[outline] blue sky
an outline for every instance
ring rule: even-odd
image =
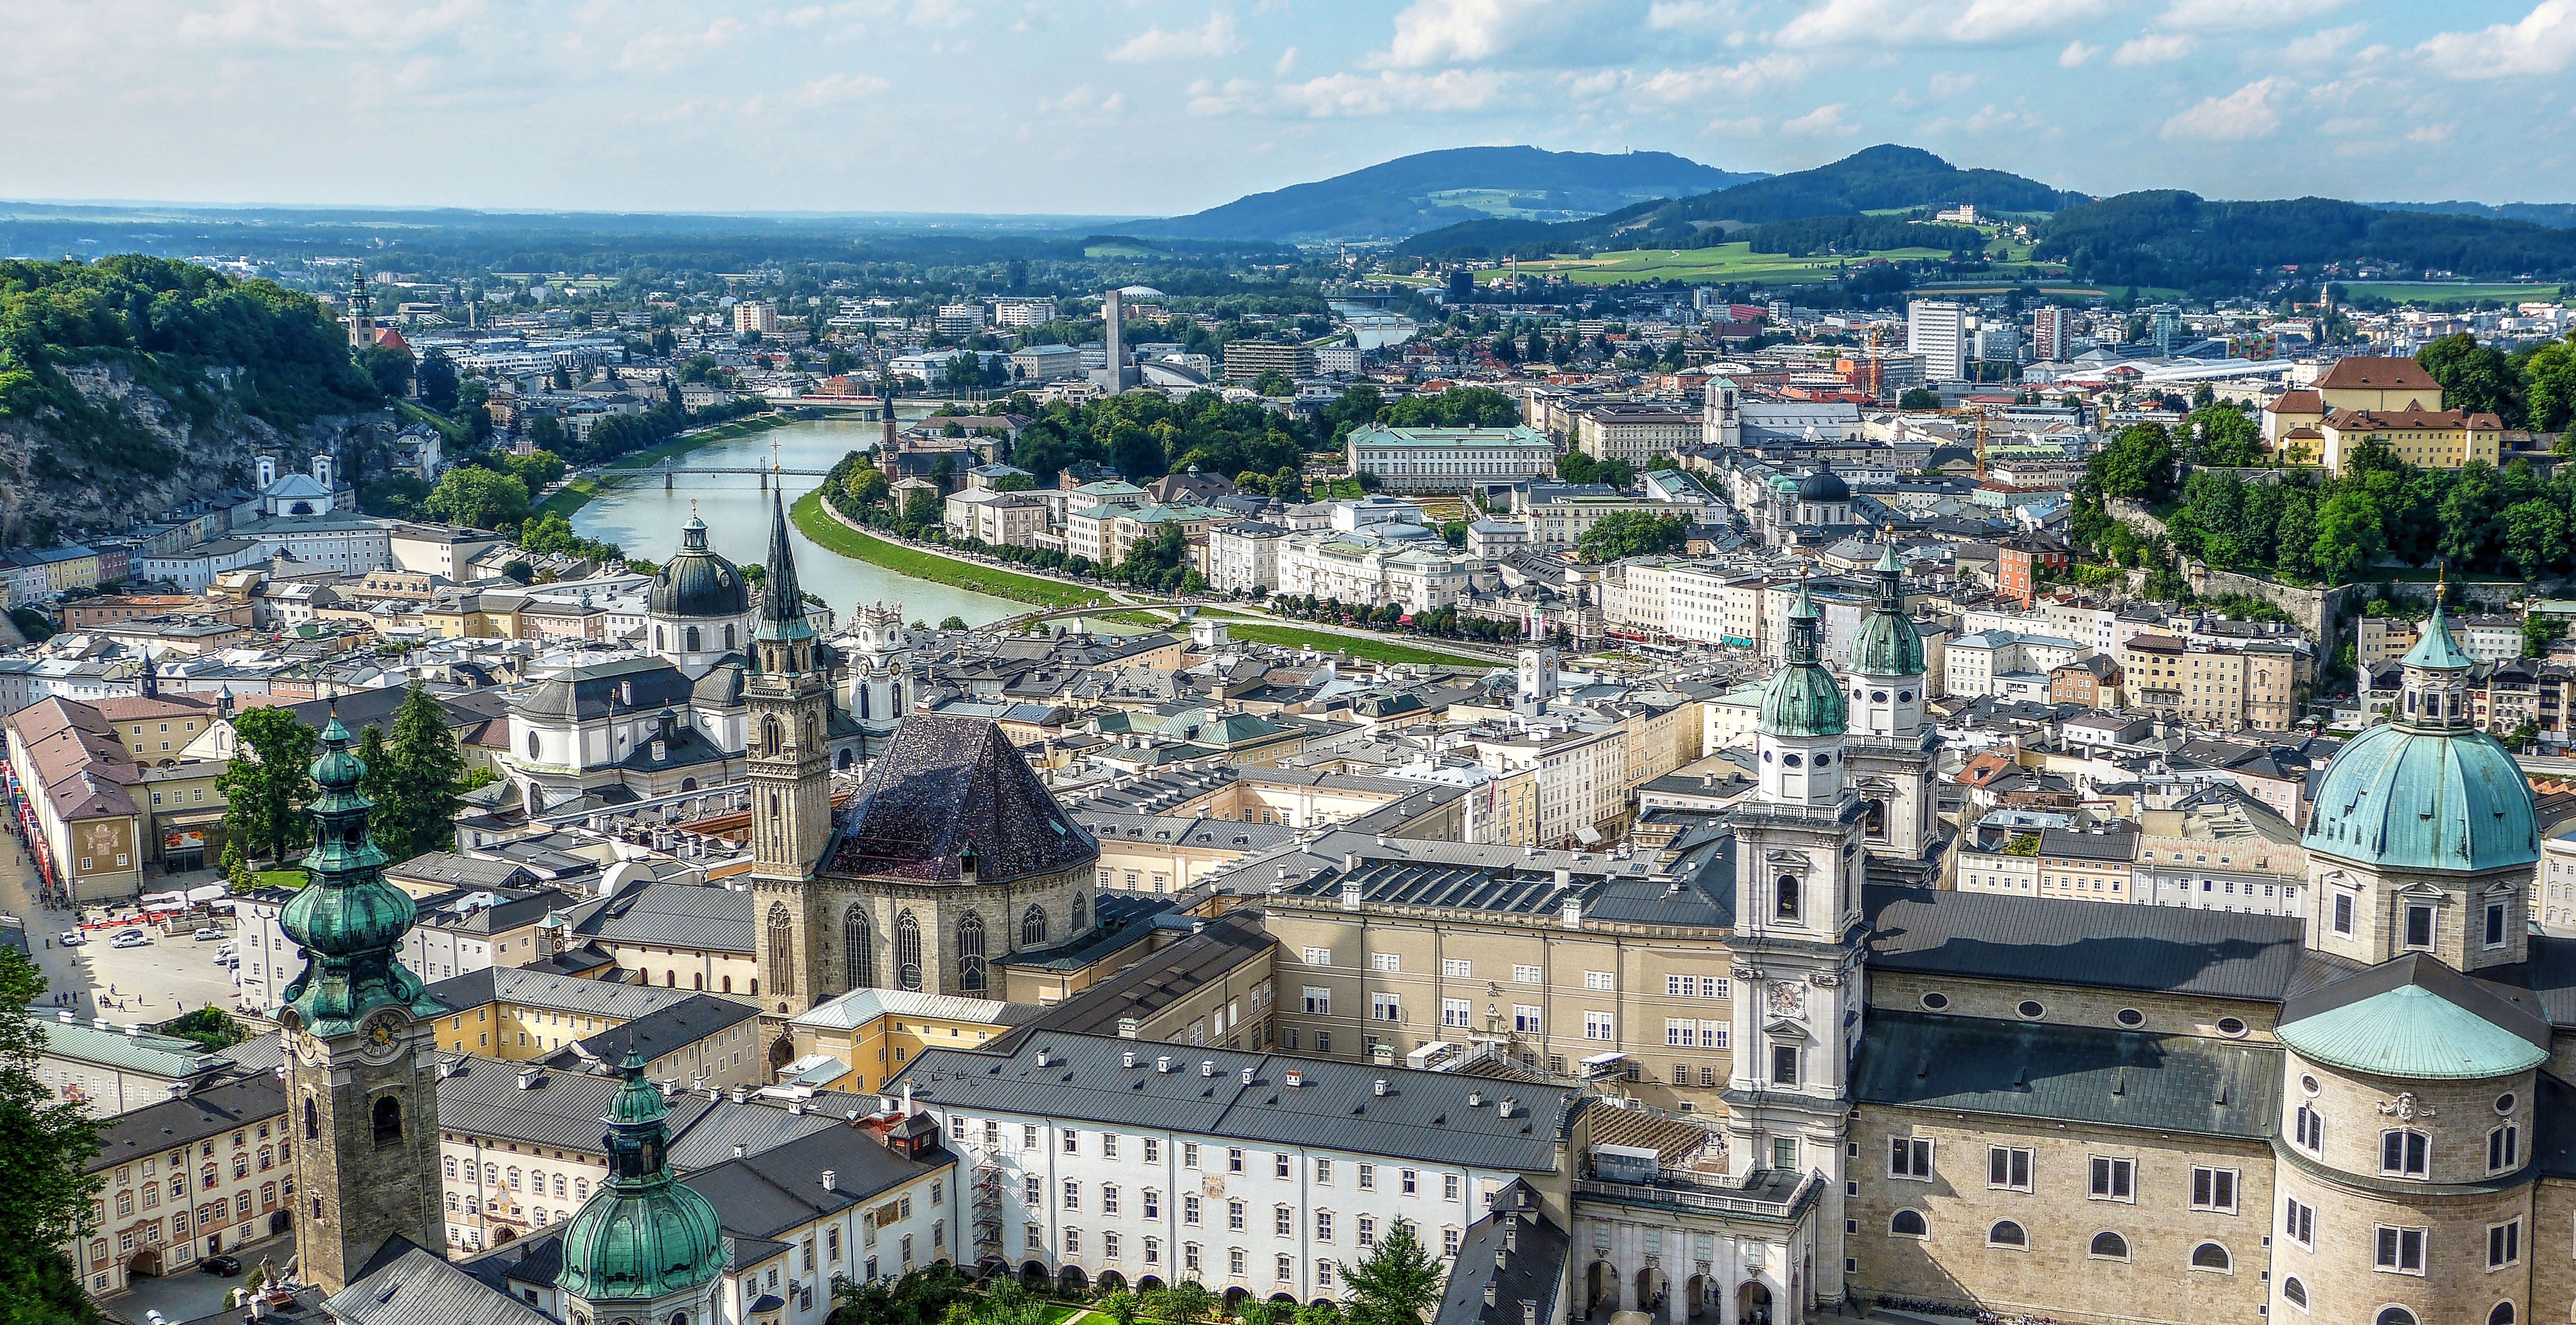
[[[1789,171],[1886,140],[2092,192],[2173,186],[2223,196],[2576,201],[2576,160],[2567,151],[2576,0],[2396,4],[2357,0],[1806,0],[1217,0],[880,0],[752,5],[664,0],[0,0],[1,196],[587,209],[1179,213],[1429,148],[1522,142],[1560,150],[1662,149],[1726,168]]]

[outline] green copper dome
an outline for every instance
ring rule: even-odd
[[[2324,770],[2301,846],[2330,856],[2387,867],[2472,871],[2534,863],[2541,855],[2535,803],[2529,784],[2508,750],[2470,722],[2464,680],[2472,661],[2457,647],[2438,604],[2419,643],[2403,659],[2404,682],[2394,718],[2353,738],[2334,755]]]
[[[314,823],[314,844],[302,861],[309,881],[281,913],[281,929],[305,951],[306,967],[284,992],[283,1002],[314,1035],[346,1033],[368,1011],[384,1005],[400,1006],[416,1016],[435,1015],[445,1007],[425,994],[422,982],[396,958],[417,911],[411,897],[382,877],[386,859],[367,831],[373,802],[358,791],[367,767],[349,748],[349,733],[334,715],[321,736],[321,752],[308,768],[320,792],[310,807]]]
[[[557,1285],[564,1294],[595,1304],[615,1300],[646,1302],[711,1283],[721,1275],[727,1256],[716,1211],[704,1195],[674,1180],[667,1166],[667,1107],[658,1089],[644,1077],[644,1058],[631,1048],[621,1067],[624,1079],[607,1116],[610,1177],[565,1227],[561,1240],[562,1267]]]
[[[1919,632],[1904,610],[1901,584],[1902,566],[1896,557],[1893,543],[1887,546],[1875,569],[1878,580],[1876,607],[1859,625],[1851,650],[1850,671],[1857,675],[1885,677],[1923,675],[1926,670],[1925,647]]]
[[[1810,737],[1842,734],[1847,730],[1848,706],[1840,685],[1820,661],[1821,616],[1804,584],[1788,615],[1789,634],[1784,668],[1766,686],[1757,719],[1762,734],[1786,737]]]
[[[2420,986],[2406,985],[2275,1028],[2277,1037],[2305,1058],[2324,1065],[2377,1076],[2413,1079],[2489,1079],[2511,1076],[2547,1063],[2548,1051]]]

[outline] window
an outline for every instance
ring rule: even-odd
[[[1513,1028],[1516,1033],[1525,1034],[1541,1034],[1542,1016],[1542,1008],[1536,1005],[1513,1005]]]
[[[1615,990],[1616,986],[1613,972],[1588,970],[1584,973],[1584,986],[1587,990],[1608,991]]]
[[[1036,1124],[1024,1124],[1022,1148],[1034,1150],[1040,1146],[1040,1127]]]
[[[2034,1152],[2031,1148],[1991,1147],[1989,1151],[1989,1167],[1988,1186],[1995,1189],[2028,1192],[2032,1190],[2032,1166]]]
[[[2315,1209],[2293,1198],[2285,1198],[2282,1233],[2285,1239],[2313,1251],[2314,1241]]]
[[[2424,1274],[2425,1229],[2381,1225],[2376,1227],[2375,1248],[2375,1267],[2378,1271],[2419,1275]]]
[[[1080,1210],[1080,1181],[1067,1179],[1062,1182],[1062,1194],[1063,1208],[1069,1210]]]
[[[845,913],[843,925],[843,956],[846,987],[853,990],[872,987],[874,983],[872,929],[862,907],[854,904]]]
[[[1777,878],[1776,895],[1776,918],[1795,920],[1799,912],[1799,881],[1795,876],[1782,875]]]
[[[1375,1247],[1376,1220],[1372,1216],[1362,1215],[1355,1218],[1355,1236],[1358,1245],[1365,1247]]]
[[[1109,1215],[1115,1215],[1120,1213],[1121,1190],[1117,1185],[1104,1183],[1100,1189],[1101,1201],[1101,1213]]]
[[[1182,1147],[1182,1163],[1184,1167],[1195,1169],[1200,1165],[1199,1144],[1194,1142],[1183,1142]]]
[[[1102,1158],[1113,1160],[1119,1158],[1119,1136],[1113,1132],[1105,1132],[1101,1138],[1102,1146]]]
[[[2484,946],[2491,948],[2503,947],[2506,941],[2506,906],[2500,902],[2487,904],[2484,914]]]
[[[1792,1045],[1774,1045],[1772,1051],[1771,1085],[1793,1087],[1799,1085],[1799,1049]]]
[[[2519,1262],[2519,1219],[2492,1226],[2488,1230],[2487,1264],[2489,1268],[2499,1268]]]
[[[1911,1237],[1928,1237],[1928,1223],[1923,1213],[1910,1209],[1900,1209],[1891,1216],[1889,1231],[1892,1236]]]
[[[1309,947],[1302,950],[1304,964],[1312,966],[1330,966],[1332,962],[1332,949]]]
[[[1334,1220],[1333,1212],[1328,1211],[1316,1211],[1314,1217],[1314,1237],[1316,1241],[1329,1243],[1333,1240]]]
[[[2191,1269],[2232,1273],[2232,1257],[2223,1245],[2213,1242],[2208,1242],[2197,1245],[2191,1254],[2189,1263]]]
[[[1280,1179],[1288,1179],[1292,1177],[1292,1159],[1290,1155],[1283,1153],[1274,1153],[1273,1158],[1274,1177]]]
[[[2192,1209],[2236,1214],[2239,1171],[2234,1169],[2207,1167],[2194,1167],[2192,1175]]]
[[[2339,893],[2333,898],[2332,919],[2332,927],[2335,933],[2348,934],[2353,932],[2354,907],[2352,894]]]
[[[1991,1247],[2027,1250],[2027,1236],[2022,1226],[2012,1220],[1996,1222],[1989,1230],[1987,1245]]]
[[[1247,1253],[1243,1248],[1229,1248],[1228,1253],[1228,1265],[1229,1273],[1238,1278],[1246,1275]]]
[[[1472,964],[1469,960],[1443,958],[1441,964],[1441,973],[1444,978],[1472,978]]]
[[[1043,1199],[1043,1180],[1039,1175],[1032,1174],[1023,1176],[1023,1203],[1033,1209],[1039,1206]]]
[[[1890,1178],[1929,1181],[1933,1177],[1932,1166],[1933,1141],[1929,1138],[1914,1138],[1898,1137],[1891,1140]]]
[[[2385,1176],[2421,1178],[2427,1176],[2429,1155],[2429,1135],[2410,1129],[2389,1129],[2382,1133],[2381,1173]]]
[[[1317,1158],[1312,1161],[1313,1177],[1315,1182],[1320,1185],[1330,1185],[1333,1180],[1332,1160],[1328,1158]]]
[[[1396,994],[1380,992],[1371,994],[1371,1016],[1373,1020],[1399,1022],[1403,1021],[1400,1000]]]
[[[1150,1165],[1157,1165],[1161,1162],[1160,1155],[1161,1142],[1159,1138],[1147,1137],[1142,1140],[1144,1164]]]
[[[2405,945],[2409,947],[2431,947],[2433,943],[2433,908],[2428,905],[2414,905],[2406,908],[2404,923],[2405,933]]]
[[[1403,1195],[1416,1195],[1418,1190],[1418,1175],[1415,1170],[1407,1168],[1399,1170],[1399,1192]]]
[[[1361,1161],[1357,1166],[1357,1186],[1361,1191],[1376,1190],[1376,1164]]]
[[[1185,1273],[1197,1274],[1202,1272],[1202,1250],[1199,1243],[1185,1243],[1183,1247],[1183,1269]]]
[[[1196,1226],[1202,1223],[1202,1197],[1197,1194],[1184,1194],[1182,1200],[1182,1208],[1183,1224],[1191,1226]]]
[[[1293,1236],[1293,1213],[1291,1207],[1284,1205],[1279,1205],[1274,1208],[1274,1235],[1281,1237]]]
[[[1586,1011],[1585,1018],[1584,1038],[1588,1040],[1607,1042],[1615,1040],[1613,1017],[1608,1012]]]
[[[1444,1027],[1469,1028],[1472,1009],[1470,1000],[1444,998],[1441,1003],[1441,1023]]]
[[[2489,1314],[2488,1325],[2513,1325],[2516,1319],[2514,1307],[2510,1301],[2498,1303]]]
[[[1293,1259],[1290,1255],[1282,1253],[1275,1257],[1275,1270],[1276,1278],[1282,1282],[1290,1282],[1293,1278]]]
[[[2088,1255],[2097,1259],[2128,1260],[2129,1249],[2124,1237],[2116,1232],[2105,1231],[2095,1234],[2088,1248]]]
[[[2090,1198],[2133,1202],[2135,1161],[2131,1159],[2096,1156],[2091,1159]]]
[[[1121,1256],[1121,1235],[1116,1232],[1105,1232],[1102,1239],[1102,1254],[1105,1259],[1116,1260]]]
[[[2510,1123],[2493,1129],[2488,1135],[2487,1162],[2490,1173],[2511,1169],[2518,1163],[2518,1128]]]
[[[1317,1289],[1329,1289],[1334,1285],[1335,1263],[1327,1259],[1319,1259],[1316,1263],[1315,1281]]]
[[[1147,1188],[1141,1192],[1141,1213],[1143,1218],[1151,1220],[1160,1218],[1160,1193],[1157,1189]]]
[[[1461,1247],[1463,1230],[1455,1226],[1448,1226],[1443,1228],[1442,1255],[1447,1258],[1455,1258],[1459,1253]]]
[[[1372,971],[1392,973],[1400,972],[1400,959],[1398,954],[1381,952],[1370,954],[1370,967]]]
[[[1080,1230],[1073,1228],[1065,1228],[1063,1232],[1064,1255],[1075,1256],[1080,1254],[1081,1239]]]
[[[2308,1305],[2308,1294],[2301,1281],[2295,1277],[2284,1278],[2281,1289],[2282,1299],[2304,1310]]]
[[[1072,1129],[1060,1129],[1060,1143],[1062,1152],[1069,1155],[1079,1153],[1079,1131]]]
[[[1543,983],[1542,967],[1534,965],[1524,965],[1516,964],[1513,968],[1513,981],[1520,983]]]
[[[1246,1227],[1246,1203],[1240,1200],[1230,1200],[1228,1204],[1228,1226],[1231,1231],[1244,1231]]]
[[[1326,987],[1303,986],[1304,1011],[1314,1015],[1330,1015],[1331,990]]]
[[[2295,1121],[2295,1136],[2298,1145],[2312,1152],[2320,1151],[2322,1147],[2322,1115],[2309,1105],[2301,1104],[2296,1111]]]
[[[1461,1197],[1461,1180],[1459,1176],[1454,1174],[1443,1175],[1443,1199],[1449,1201],[1458,1201]]]
[[[1030,947],[1043,945],[1046,941],[1048,924],[1045,914],[1041,907],[1033,904],[1024,913],[1021,925],[1021,946]]]

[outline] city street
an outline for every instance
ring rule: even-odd
[[[231,1012],[235,993],[231,969],[215,964],[214,956],[222,941],[194,941],[184,933],[172,937],[147,928],[154,942],[144,947],[117,950],[108,946],[114,930],[92,929],[88,943],[66,948],[58,936],[77,923],[72,913],[38,907],[33,891],[33,867],[22,844],[13,836],[0,835],[0,908],[25,918],[32,954],[46,978],[48,991],[38,1010],[67,1006],[83,1017],[104,1016],[116,1021],[158,1022],[209,1003]],[[70,1002],[57,1002],[57,995],[70,995]]]

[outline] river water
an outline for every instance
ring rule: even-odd
[[[692,510],[707,523],[712,550],[740,565],[766,560],[772,501],[754,474],[692,474],[692,470],[756,468],[770,463],[774,441],[778,464],[788,469],[827,470],[852,449],[868,449],[879,436],[881,424],[851,420],[804,421],[707,445],[677,458],[677,489],[665,492],[658,467],[637,478],[616,478],[570,519],[577,534],[618,543],[632,554],[658,561],[669,557]],[[906,619],[937,623],[952,614],[977,625],[1028,610],[1013,601],[916,579],[830,551],[810,541],[790,524],[797,570],[805,591],[821,596],[845,623],[858,603],[900,602]],[[790,503],[823,480],[815,477],[789,475],[785,495]]]

